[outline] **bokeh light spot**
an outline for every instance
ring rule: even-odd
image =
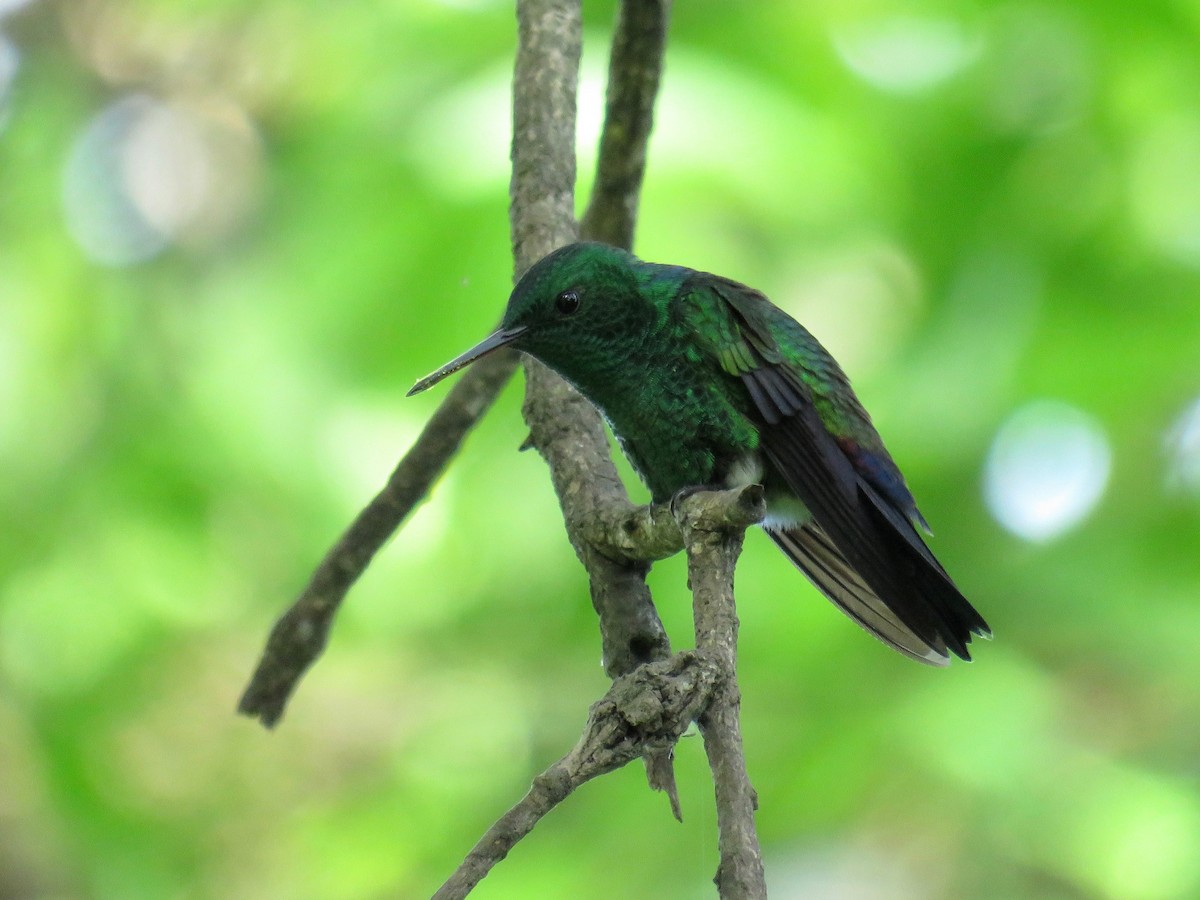
[[[862,79],[879,88],[899,93],[912,93],[930,88],[952,77],[976,59],[979,53],[979,42],[967,34],[959,24],[950,20],[895,16],[855,24],[839,30],[834,34],[834,45],[843,62]]]
[[[1193,493],[1200,493],[1200,397],[1197,397],[1179,416],[1168,430],[1165,439],[1168,456],[1168,487],[1177,490],[1181,489]]]
[[[150,103],[130,125],[122,155],[122,181],[129,198],[151,228],[170,239],[176,236],[188,222],[195,218],[203,202],[213,176],[211,162],[198,129],[189,117],[169,105]]]
[[[167,242],[166,236],[154,228],[140,213],[125,188],[123,180],[122,151],[128,137],[140,117],[153,108],[154,100],[138,95],[121,99],[98,114],[86,127],[71,150],[64,177],[64,203],[68,229],[81,248],[94,261],[114,266],[123,266],[146,260],[160,252]]]
[[[148,260],[173,243],[213,241],[232,231],[252,206],[257,193],[261,153],[257,133],[239,107],[217,100],[168,103],[139,93],[122,98],[97,114],[81,133],[70,153],[64,176],[64,203],[68,229],[90,259],[110,266],[125,266]]]
[[[996,435],[986,463],[984,490],[987,507],[998,522],[1013,534],[1030,541],[1046,541],[1061,534],[1084,519],[1103,496],[1110,472],[1111,454],[1105,431],[1095,419],[1074,407],[1058,401],[1034,401],[1012,414]]]
[[[0,0],[0,18],[15,12],[31,4],[34,0]]]
[[[0,33],[0,131],[6,125],[9,117],[9,100],[20,62],[20,55],[16,45],[6,36]]]

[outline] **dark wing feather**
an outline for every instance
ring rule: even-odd
[[[764,426],[762,448],[769,462],[808,508],[814,520],[857,574],[917,638],[932,649],[947,648],[965,660],[970,658],[966,645],[972,632],[985,633],[986,625],[926,549],[920,553],[873,500],[878,495],[858,477],[832,437],[825,431],[812,405],[775,426]],[[910,524],[901,518],[914,541],[922,543]],[[853,479],[851,491],[845,488],[847,479]],[[882,632],[880,637],[892,644]]]
[[[870,503],[872,512],[886,520],[882,526],[886,533],[902,539],[903,543],[897,545],[897,553],[902,559],[916,554],[912,569],[916,591],[929,602],[938,606],[939,617],[958,633],[963,635],[964,643],[969,642],[971,634],[991,639],[990,628],[984,619],[963,596],[910,522],[868,484],[862,484],[861,490]]]
[[[816,524],[811,521],[800,527],[781,530],[768,529],[767,533],[799,569],[837,606],[864,629],[898,651],[918,661],[943,666],[949,663],[949,655],[944,642],[938,641],[932,646],[908,628],[863,580]]]
[[[914,658],[936,663],[947,659],[947,650],[969,661],[968,643],[972,634],[989,636],[987,625],[950,579],[912,525],[911,518],[919,514],[895,470],[900,489],[880,483],[876,473],[856,465],[819,416],[812,389],[777,344],[768,317],[785,315],[751,288],[706,275],[705,294],[722,300],[730,317],[725,335],[736,343],[720,355],[728,371],[741,377],[759,420],[762,452],[770,466],[811,512],[812,526],[771,535],[795,563],[845,612],[882,640]],[[894,468],[836,364],[814,341],[810,349],[851,410],[861,413],[860,427],[867,429],[884,460]]]

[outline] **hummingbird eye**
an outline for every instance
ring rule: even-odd
[[[555,306],[558,312],[564,315],[570,315],[574,313],[578,310],[580,303],[580,299],[577,291],[573,290],[568,290],[560,293],[555,300]]]

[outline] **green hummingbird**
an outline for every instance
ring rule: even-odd
[[[413,385],[410,397],[500,346],[511,346],[543,362],[571,383],[602,412],[655,502],[665,502],[684,489],[763,485],[768,511],[762,526],[786,555],[823,593],[863,628],[906,656],[935,665],[948,665],[950,652],[968,661],[971,635],[991,637],[987,623],[960,592],[920,536],[929,530],[900,472],[836,361],[806,329],[753,288],[726,278],[680,266],[647,263],[616,247],[584,241],[557,249],[532,266],[513,289],[500,327],[476,346]]]

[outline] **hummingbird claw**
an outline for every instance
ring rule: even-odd
[[[691,496],[695,494],[710,489],[704,485],[691,485],[680,489],[673,494],[669,502],[669,509],[673,518],[677,519],[679,514],[678,505]]]

